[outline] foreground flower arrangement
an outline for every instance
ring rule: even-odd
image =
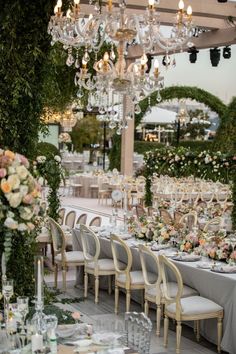
[[[4,248],[6,260],[8,260],[11,252],[11,240],[13,233],[31,233],[39,223],[40,204],[40,186],[29,171],[29,163],[26,157],[8,150],[1,150],[0,151],[0,231],[3,236],[4,234]]]

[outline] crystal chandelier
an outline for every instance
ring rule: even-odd
[[[134,114],[142,113],[138,103],[153,92],[158,90],[157,100],[160,101],[160,90],[163,86],[164,78],[160,76],[158,60],[154,61],[153,70],[149,71],[147,65],[148,59],[146,53],[150,52],[157,45],[167,51],[179,49],[188,41],[192,34],[192,10],[190,5],[185,12],[183,0],[179,0],[179,9],[176,16],[176,22],[173,26],[170,37],[166,38],[161,34],[159,16],[156,10],[156,4],[155,0],[149,0],[146,12],[141,15],[127,14],[125,0],[119,0],[119,7],[113,7],[112,0],[108,0],[105,10],[96,3],[95,8],[95,13],[87,18],[80,10],[79,0],[75,0],[72,8],[67,11],[66,16],[61,12],[62,1],[58,0],[54,13],[50,21],[48,29],[52,37],[52,44],[60,41],[68,52],[67,65],[74,65],[78,69],[75,76],[75,84],[78,88],[77,97],[82,98],[84,89],[89,91],[87,110],[92,112],[93,106],[97,107],[100,115],[105,115],[104,119],[110,122],[110,128],[116,128],[119,135],[122,129],[127,127],[127,120],[133,118]],[[125,57],[127,44],[131,44],[134,40],[142,46],[143,54],[139,60],[129,64]],[[111,53],[106,52],[101,59],[97,60],[97,54],[105,40],[111,44]],[[91,50],[95,51],[95,62],[93,66],[95,74],[88,71],[89,54]],[[83,45],[85,49],[81,68],[78,58],[78,50]],[[130,112],[126,110],[124,118],[124,107],[122,107],[124,100],[129,95]],[[73,56],[72,47],[77,51],[75,57]],[[114,50],[114,45],[117,49],[117,59]],[[133,112],[131,100],[135,106]]]
[[[60,119],[60,123],[63,128],[64,132],[68,132],[73,130],[71,129],[76,125],[77,121],[77,117],[76,116],[71,109],[66,109],[62,114]]]

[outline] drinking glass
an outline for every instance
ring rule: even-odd
[[[9,353],[14,354],[19,354],[21,353],[21,349],[22,347],[20,339],[18,334],[11,334],[13,335],[9,335],[8,337],[10,345],[9,346]]]
[[[2,287],[2,292],[4,297],[5,303],[6,319],[8,323],[9,317],[9,305],[10,299],[13,295],[13,280],[11,279],[7,279],[9,280],[3,280]]]
[[[21,318],[21,326],[22,326],[21,330],[21,334],[26,334],[24,324],[25,326],[25,319],[29,311],[29,307],[28,302],[29,304],[29,298],[25,296],[20,296],[18,297],[17,298],[17,309],[20,314]]]

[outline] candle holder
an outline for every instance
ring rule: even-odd
[[[43,312],[44,306],[44,293],[43,289],[44,271],[44,261],[42,256],[35,256],[35,288],[36,292],[35,301],[35,314],[34,314],[32,319],[32,323],[35,329],[36,333],[41,334],[45,334],[47,329],[46,320],[46,316]]]

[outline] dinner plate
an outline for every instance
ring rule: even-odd
[[[169,244],[155,244],[151,246],[151,250],[153,251],[157,251],[170,248],[172,246]]]
[[[235,274],[236,272],[236,267],[226,266],[221,266],[217,267],[214,267],[210,270],[213,272],[219,273],[230,274]]]
[[[122,337],[122,334],[110,332],[111,333],[97,333],[93,334],[91,339],[92,339],[93,344],[100,345],[107,345],[112,343],[121,337]]]
[[[201,262],[197,264],[196,267],[202,269],[211,269],[212,265],[211,263],[207,262]]]
[[[197,255],[178,255],[171,258],[174,259],[172,260],[187,262],[195,262],[200,260],[201,258],[201,256]]]

